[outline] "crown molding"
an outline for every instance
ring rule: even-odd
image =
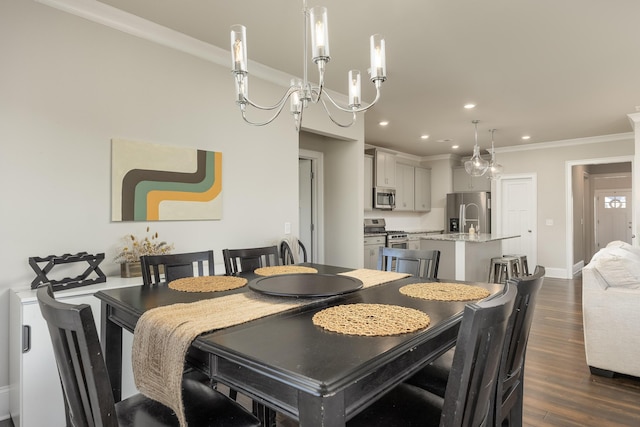
[[[599,136],[554,141],[539,143],[534,143],[497,148],[495,148],[495,153],[501,153],[525,151],[546,149],[582,145],[589,144],[627,140],[634,140],[634,132],[624,133]]]

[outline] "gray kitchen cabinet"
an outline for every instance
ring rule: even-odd
[[[47,325],[41,314],[35,291],[28,288],[12,289],[9,295],[9,361],[10,371],[9,410],[14,427],[62,427],[66,425],[62,391]],[[141,278],[126,279],[109,277],[108,282],[55,292],[56,298],[63,302],[73,304],[85,303],[91,305],[98,332],[100,334],[101,302],[93,296],[98,290],[143,284]],[[132,334],[125,332],[123,336],[123,398],[136,392],[130,362]]]
[[[364,158],[364,211],[373,211],[373,156],[369,155],[365,155]]]
[[[383,234],[379,236],[364,237],[364,268],[369,269],[377,269],[377,265],[379,253],[379,249],[381,246],[384,247],[386,243],[386,238]]]
[[[427,168],[418,167],[397,163],[396,168],[396,211],[427,212],[431,210],[431,170]]]
[[[453,192],[487,191],[491,191],[491,181],[484,176],[474,177],[468,174],[463,166],[453,168]]]
[[[414,201],[415,199],[415,167],[399,163],[396,164],[396,204],[395,211],[414,211],[415,205]]]
[[[372,155],[374,160],[374,186],[384,188],[396,188],[396,154],[376,148],[374,149],[369,149],[365,150],[365,154]]]
[[[426,168],[416,167],[415,170],[415,187],[414,210],[418,212],[427,212],[431,211],[431,169]]]
[[[408,233],[408,241],[407,248],[411,250],[420,250],[420,247],[421,237],[427,235],[426,231],[425,233]]]

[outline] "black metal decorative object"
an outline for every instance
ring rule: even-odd
[[[49,283],[53,286],[53,290],[69,289],[99,283],[106,282],[106,275],[99,269],[99,264],[104,260],[105,254],[101,253],[94,255],[84,252],[80,252],[76,254],[65,254],[60,256],[52,255],[45,257],[29,257],[29,263],[36,274],[36,278],[30,283],[33,290],[42,284]],[[56,265],[72,263],[85,261],[90,265],[83,273],[73,278],[67,277],[60,280],[50,280],[47,275]],[[42,268],[37,264],[44,262],[48,263]],[[93,272],[98,277],[88,278]]]

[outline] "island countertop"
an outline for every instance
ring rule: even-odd
[[[507,239],[521,237],[518,235],[501,235],[493,233],[478,233],[474,234],[464,233],[452,233],[448,234],[436,234],[424,236],[421,236],[421,239],[426,240],[451,241],[454,242],[460,241],[474,243],[483,243],[497,241]]]

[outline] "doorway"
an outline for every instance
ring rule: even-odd
[[[324,263],[323,248],[324,243],[322,238],[323,220],[323,153],[300,149],[299,155],[299,239],[307,250],[308,262],[320,263]]]
[[[620,191],[627,190],[632,193],[633,156],[622,156],[618,157],[580,160],[566,162],[566,218],[566,233],[565,240],[567,245],[566,256],[566,274],[565,278],[569,279],[580,273],[582,267],[590,261],[591,257],[603,244],[599,248],[596,244],[598,230],[596,224],[597,209],[595,195],[601,190],[613,190]],[[629,229],[631,242],[634,237],[632,220],[636,207],[631,205],[631,214],[629,220],[625,220],[625,224]],[[579,174],[575,173],[578,168],[584,171]],[[583,247],[577,246],[582,239]]]

